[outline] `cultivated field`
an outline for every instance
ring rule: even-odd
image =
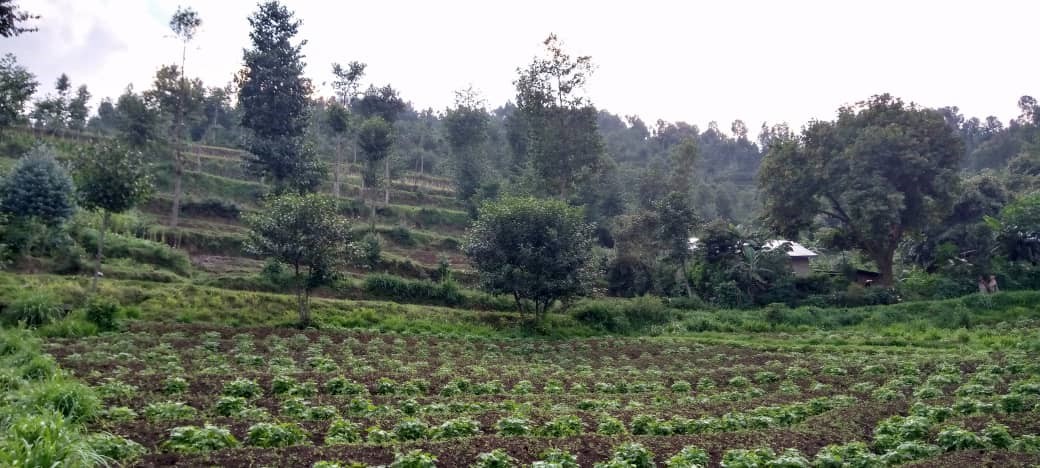
[[[646,461],[678,466],[869,466],[915,463],[925,466],[1010,466],[1040,463],[1040,420],[1035,409],[1040,393],[1040,364],[1036,350],[1021,346],[1005,349],[842,346],[785,345],[785,334],[774,334],[766,347],[738,339],[705,341],[686,337],[615,338],[564,340],[461,338],[346,331],[300,331],[282,328],[245,328],[141,322],[123,332],[82,339],[51,339],[44,345],[62,367],[99,390],[107,410],[88,429],[116,433],[142,445],[144,455],[133,463],[143,466],[308,466],[319,461],[384,465],[423,466],[420,450],[437,458],[437,466],[512,466],[494,463],[512,457],[521,465],[548,459],[542,466],[567,466],[568,453],[582,466],[647,466]]]

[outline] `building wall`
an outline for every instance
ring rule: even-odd
[[[810,276],[811,272],[809,259],[805,257],[790,257],[791,265],[793,271],[796,277],[806,277]]]

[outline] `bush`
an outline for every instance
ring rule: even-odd
[[[285,447],[289,446],[309,443],[308,435],[304,430],[294,423],[282,423],[278,424],[261,422],[250,426],[248,430],[247,440],[247,444],[253,446],[267,448]]]
[[[57,412],[45,412],[41,414],[27,414],[14,417],[7,425],[4,436],[0,439],[0,466],[19,467],[55,467],[59,466],[82,467],[101,465],[106,461],[82,436],[77,427]]]
[[[238,220],[241,214],[241,208],[233,202],[220,199],[206,199],[198,201],[190,200],[182,202],[180,207],[181,213],[186,216],[195,217],[211,217],[232,220]]]
[[[332,445],[356,443],[361,442],[361,436],[360,429],[358,425],[349,421],[341,419],[338,419],[331,422],[325,436],[325,445]]]
[[[592,300],[579,302],[573,309],[572,316],[580,322],[613,333],[628,333],[645,330],[651,326],[667,323],[676,317],[676,313],[664,305],[659,298],[649,297],[642,297],[634,299]]]
[[[85,311],[86,319],[97,326],[100,331],[111,331],[116,329],[120,310],[119,306],[115,302],[103,298],[95,297],[88,301],[85,307]]]
[[[531,468],[581,468],[577,461],[577,457],[564,450],[556,449],[550,449],[541,455],[541,460],[535,462]]]
[[[249,399],[262,395],[262,390],[259,384],[252,380],[239,378],[225,384],[223,390],[223,394],[231,396],[235,396]]]
[[[651,468],[655,466],[653,459],[653,453],[640,443],[629,442],[623,444],[616,448],[613,452],[611,461],[623,462],[617,466],[626,466],[632,468]],[[598,464],[595,466],[599,467],[602,465]]]
[[[228,429],[207,424],[202,427],[192,426],[179,426],[170,430],[170,437],[162,446],[174,452],[189,453],[200,453],[234,447],[238,446],[238,442]]]
[[[480,434],[480,427],[479,422],[468,418],[459,418],[446,421],[432,431],[434,439],[444,439],[474,436]]]
[[[52,410],[62,415],[73,422],[84,422],[93,420],[101,410],[101,401],[92,388],[78,382],[63,380],[59,378],[43,382],[32,388],[27,396],[28,400],[34,407],[45,410]]]
[[[464,298],[456,283],[452,281],[435,282],[427,280],[408,280],[395,276],[383,274],[373,274],[365,277],[364,284],[365,293],[375,296],[402,302],[423,303],[442,305],[452,307],[460,305],[464,302]]]
[[[33,291],[21,294],[0,310],[0,317],[5,325],[13,326],[22,323],[30,327],[36,327],[50,323],[59,319],[65,314],[64,308],[56,297],[46,292]]]

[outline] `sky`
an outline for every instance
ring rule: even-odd
[[[1040,16],[1040,2],[1023,0],[723,1],[495,0],[378,1],[284,0],[303,22],[298,37],[305,40],[306,70],[320,95],[330,95],[331,63],[357,60],[369,64],[365,84],[392,84],[415,108],[442,110],[452,104],[455,90],[474,86],[493,108],[513,98],[516,71],[542,52],[542,39],[555,32],[572,55],[590,55],[597,67],[585,91],[596,106],[620,115],[638,115],[646,121],[684,121],[704,127],[713,120],[725,131],[734,119],[743,119],[754,133],[763,122],[787,122],[796,128],[812,119],[832,120],[838,107],[885,92],[928,107],[958,106],[967,117],[996,115],[1004,122],[1019,115],[1016,104],[1021,94],[1040,96],[1040,60],[1036,60],[1035,20]],[[181,4],[198,10],[204,24],[187,52],[187,72],[211,86],[224,86],[242,65],[242,49],[249,46],[247,17],[257,8],[254,0],[21,0],[22,7],[42,16],[36,23],[40,31],[0,41],[0,52],[12,52],[41,82],[41,92],[50,92],[59,73],[68,73],[75,87],[85,83],[96,99],[119,96],[129,83],[137,90],[147,89],[160,65],[180,62],[181,44],[169,31],[168,19]]]

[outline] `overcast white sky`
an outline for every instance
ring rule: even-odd
[[[1017,116],[1016,100],[1023,94],[1040,95],[1040,64],[1035,33],[1040,12],[1040,2],[1031,0],[713,1],[565,1],[561,0],[483,1],[370,1],[296,0],[285,2],[303,21],[299,37],[306,40],[307,74],[318,84],[330,80],[330,63],[357,60],[368,63],[368,82],[393,84],[415,107],[442,110],[453,102],[453,91],[471,85],[483,92],[492,108],[512,98],[516,67],[528,64],[549,32],[557,33],[573,55],[591,55],[598,68],[586,92],[597,106],[621,115],[638,114],[648,122],[682,120],[702,126],[715,119],[725,131],[733,119],[743,118],[755,134],[760,123],[786,121],[796,127],[813,118],[832,119],[837,107],[884,91],[932,107],[957,104],[967,116],[996,115],[1004,121]],[[58,73],[67,72],[76,86],[86,83],[95,97],[116,96],[131,82],[139,90],[147,88],[158,66],[179,61],[181,44],[169,36],[168,20],[179,4],[194,7],[205,21],[189,53],[187,71],[211,85],[225,85],[241,64],[242,49],[248,45],[248,17],[257,6],[253,0],[21,0],[22,7],[43,16],[38,22],[40,31],[0,41],[0,52],[11,52],[38,77],[48,93]]]

